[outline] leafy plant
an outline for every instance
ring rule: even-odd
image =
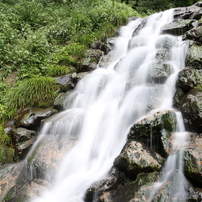
[[[47,77],[34,77],[32,78],[23,80],[19,82],[18,83],[15,88],[9,91],[7,97],[7,99],[8,107],[12,109],[18,109],[29,106],[34,107],[39,107],[42,105],[46,105],[47,107],[52,104],[55,97],[56,96],[58,87],[57,88],[56,82],[54,79]]]

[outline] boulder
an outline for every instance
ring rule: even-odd
[[[187,67],[185,68],[179,72],[178,77],[176,84],[177,88],[183,89],[184,93],[187,93],[194,88],[200,85],[201,85],[202,81],[202,69],[196,69],[189,67]]]
[[[133,179],[134,180],[139,173],[144,172],[151,172],[160,170],[161,166],[163,162],[163,158],[161,156],[147,148],[145,144],[132,140],[131,140],[126,143],[119,156],[116,158],[114,162],[114,166],[127,175],[129,179]]]
[[[15,121],[15,125],[18,127],[23,127],[29,129],[37,130],[40,126],[41,121],[44,119],[49,117],[57,112],[57,110],[50,107],[50,108],[43,109],[41,108],[27,108],[19,112],[17,117]]]
[[[110,190],[100,193],[99,197],[98,198],[98,202],[122,202],[137,201],[141,202],[145,201],[146,202],[147,197],[148,198],[153,186],[153,184],[152,183],[156,181],[158,176],[158,173],[156,172],[152,172],[154,173],[142,173],[138,175],[136,180],[131,182],[129,182],[119,187],[115,190]]]
[[[19,127],[19,128],[14,129],[14,134],[16,138],[16,141],[17,143],[26,141],[31,139],[33,135],[34,136],[38,135],[37,134],[36,131],[32,130],[30,130],[23,128]]]
[[[181,102],[180,109],[182,113],[183,118],[185,125],[186,130],[199,133],[202,131],[202,89],[200,88],[195,88],[190,91],[184,96]]]
[[[156,152],[162,155],[163,156],[167,156],[165,155],[169,154],[170,148],[171,147],[169,139],[174,131],[176,130],[176,115],[174,111],[175,110],[163,110],[147,116],[141,120],[137,121],[131,128],[129,133],[128,136],[129,139],[134,139],[140,141],[141,141]]]
[[[201,44],[202,42],[202,26],[200,26],[195,28],[194,28],[185,33],[184,37],[182,38],[185,40],[194,40],[197,44]]]
[[[190,19],[185,20],[179,19],[167,24],[164,27],[163,25],[162,31],[161,29],[162,34],[169,34],[177,36],[182,35],[189,30],[193,28],[193,25],[192,24],[194,21]]]
[[[173,70],[171,65],[169,64],[164,63],[159,61],[160,62],[156,62],[151,65],[149,71],[149,76],[153,84],[154,83],[164,83],[169,76],[171,75]],[[157,57],[161,57],[160,55]]]
[[[192,41],[187,41],[188,45],[188,48],[185,62],[186,64],[186,66],[188,66],[192,67],[196,69],[202,69],[202,46],[198,45]]]
[[[149,198],[150,200],[152,197],[152,201],[173,201],[171,202],[188,201],[197,202],[201,201],[201,193],[194,189],[191,184],[189,184],[183,174],[181,173],[177,170],[173,170],[170,174],[168,178],[164,184],[163,182],[159,188],[158,186],[158,190],[152,189],[154,190],[151,190]],[[134,199],[129,202],[134,202],[136,201],[135,198]],[[148,201],[148,199],[147,200],[143,200],[144,202]],[[139,202],[142,200],[136,200]]]
[[[183,7],[175,8],[174,11],[174,18],[177,19],[188,19],[188,18],[192,19],[196,19],[198,18],[197,14],[201,9],[199,5],[200,4],[195,4],[195,5],[187,7]]]
[[[187,148],[185,149],[184,154],[184,171],[186,176],[190,181],[191,183],[197,187],[198,187],[202,188],[202,134],[191,134],[190,136],[190,140]]]
[[[5,201],[3,200],[7,193],[11,188],[16,186],[16,183],[19,176],[22,170],[24,165],[23,162],[18,162],[20,163],[7,164],[3,164],[5,165],[0,166],[0,201]]]

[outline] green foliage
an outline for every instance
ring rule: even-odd
[[[52,64],[51,64],[47,66],[44,71],[45,71],[46,75],[53,77],[61,76],[64,75],[71,73],[72,73],[76,70],[73,68],[72,68],[64,66]]]
[[[34,78],[26,79],[17,83],[16,87],[10,90],[7,95],[7,104],[9,108],[14,109],[20,109],[27,106],[34,107],[39,107],[45,103],[46,103],[47,107],[51,105],[57,93],[57,87],[56,82],[54,79],[47,77],[32,77]]]
[[[11,141],[9,136],[5,134],[2,126],[0,124],[0,164],[3,163],[12,162],[13,160],[14,154],[14,150],[11,146]]]

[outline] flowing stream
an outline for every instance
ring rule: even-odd
[[[180,37],[168,35],[161,35],[161,27],[173,20],[173,10],[169,10],[161,13],[151,15],[145,19],[139,19],[129,22],[128,25],[121,27],[118,37],[114,38],[114,49],[111,53],[111,60],[110,64],[103,68],[99,67],[91,73],[85,76],[78,84],[65,101],[66,106],[66,110],[51,118],[45,123],[38,141],[43,136],[52,134],[56,137],[70,139],[73,137],[77,140],[74,145],[65,155],[62,159],[57,172],[54,176],[53,185],[49,191],[44,192],[42,196],[34,200],[34,202],[82,202],[86,189],[95,182],[106,176],[113,164],[114,159],[118,156],[127,139],[127,135],[132,124],[146,114],[163,109],[172,109],[172,99],[175,89],[175,82],[179,71],[184,67],[184,63],[186,48]],[[158,183],[154,187],[152,198],[159,186],[165,182],[168,173],[172,170],[179,169],[181,173],[183,164],[182,159],[176,164],[176,152],[172,153],[167,160]],[[186,136],[184,132],[183,124],[178,124],[178,130],[173,147],[173,151],[175,151],[178,143],[185,140]],[[177,120],[182,121],[182,117]],[[141,24],[145,25],[141,28]]]

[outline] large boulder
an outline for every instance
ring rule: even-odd
[[[170,34],[178,36],[181,35],[185,34],[187,31],[194,27],[192,23],[194,22],[193,20],[189,19],[184,20],[180,19],[178,20],[176,20],[163,26],[162,30],[161,30],[163,34]]]
[[[198,69],[195,69],[191,67],[187,67],[185,68],[179,72],[178,77],[176,84],[176,91],[173,98],[173,104],[176,108],[180,109],[181,104],[182,100],[183,97],[191,90],[201,85],[202,81],[202,70]]]
[[[15,125],[18,127],[23,127],[29,129],[38,130],[38,129],[40,126],[42,120],[49,117],[57,112],[57,110],[50,107],[50,108],[43,109],[41,108],[27,108],[23,110],[20,112],[19,113],[15,121]]]
[[[202,134],[191,134],[190,137],[190,141],[188,147],[185,149],[184,154],[184,171],[187,178],[197,187],[198,187],[202,188]]]
[[[134,139],[140,141],[141,141],[156,152],[162,155],[163,156],[165,156],[170,153],[170,149],[171,147],[169,139],[174,131],[176,130],[176,115],[174,111],[175,110],[162,110],[146,117],[141,120],[137,122],[132,126],[128,135],[129,140],[130,139]]]
[[[163,162],[163,158],[161,156],[147,148],[145,144],[132,140],[128,141],[122,150],[119,156],[115,159],[114,164],[118,169],[127,175],[129,179],[135,179],[138,174],[142,172],[149,172],[161,170],[160,169]]]
[[[200,88],[195,88],[190,91],[182,98],[180,109],[182,113],[185,125],[186,130],[199,133],[202,131],[202,89]]]
[[[197,69],[202,69],[202,46],[200,45],[198,45],[192,41],[187,41],[188,45],[188,49],[186,57],[186,62],[185,60],[186,66],[189,66],[194,68]]]
[[[179,72],[178,77],[176,84],[177,88],[181,88],[184,92],[185,93],[187,93],[192,89],[196,87],[202,83],[202,69],[196,69],[189,67],[187,67],[185,68]]]
[[[22,170],[23,166],[23,162],[18,162],[20,163],[7,164],[3,164],[5,165],[0,166],[0,201],[5,201],[3,200],[7,193],[10,189],[11,187],[15,187],[18,178]]]
[[[202,26],[201,26],[194,28],[190,30],[185,34],[184,39],[187,40],[185,39],[194,40],[197,44],[201,44],[202,42]]]
[[[149,76],[153,84],[154,83],[164,83],[166,80],[171,74],[173,70],[171,65],[169,64],[164,63],[164,62],[163,62],[160,61],[156,62],[152,64],[151,65],[149,71]],[[158,57],[161,57],[159,54]]]

